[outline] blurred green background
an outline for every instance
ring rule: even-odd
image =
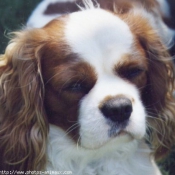
[[[9,40],[7,34],[10,32],[18,30],[25,26],[26,22],[32,11],[41,0],[0,0],[0,54],[4,53],[5,48],[7,45]],[[164,175],[175,175],[175,151],[170,154],[166,161],[160,163],[161,168]],[[175,15],[175,0],[168,0],[171,4],[172,14]],[[175,134],[175,133],[171,133],[174,134]]]
[[[41,0],[0,0],[0,54],[4,53],[5,48],[9,40],[7,36],[8,33],[14,31],[21,29],[25,24],[32,11]]]

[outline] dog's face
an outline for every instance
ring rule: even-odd
[[[45,103],[49,121],[68,132],[76,142],[78,138],[81,146],[88,148],[96,148],[100,147],[113,138],[126,140],[135,139],[139,139],[144,136],[146,129],[146,113],[143,103],[141,99],[142,91],[146,85],[147,81],[147,74],[148,68],[146,54],[136,37],[127,24],[123,20],[111,13],[100,9],[78,12],[70,15],[68,19],[63,21],[56,21],[46,26],[46,31],[52,27],[56,35],[51,36],[57,41],[57,32],[60,32],[60,24],[64,30],[61,31],[62,47],[60,47],[61,41],[53,43],[52,48],[45,47],[42,51],[43,66],[43,75],[46,86],[46,96]]]

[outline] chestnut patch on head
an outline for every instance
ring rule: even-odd
[[[82,62],[80,58],[75,54],[69,54],[61,52],[57,49],[54,54],[50,57],[49,55],[50,49],[45,49],[43,54],[42,69],[44,79],[45,87],[45,107],[49,122],[53,124],[58,126],[67,131],[70,129],[72,131],[69,133],[76,141],[78,137],[78,128],[79,130],[78,121],[78,115],[80,102],[83,97],[92,89],[96,81],[96,75],[92,67],[88,63]]]
[[[143,89],[147,81],[147,74],[146,76],[147,68],[147,62],[146,58],[142,55],[141,54],[135,55],[133,55],[127,54],[122,57],[120,62],[116,65],[115,66],[114,70],[116,74],[120,76],[120,77],[133,84],[134,84],[141,90]]]

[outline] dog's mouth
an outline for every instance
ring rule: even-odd
[[[119,146],[129,142],[135,139],[134,133],[130,132],[131,131],[127,129],[129,125],[130,122],[128,121],[126,121],[122,123],[118,123],[110,121],[107,121],[106,123],[108,127],[108,130],[107,127],[105,132],[97,133],[96,137],[89,138],[85,138],[87,142],[81,142],[83,143],[81,146],[86,149],[91,150],[102,149],[109,145],[114,144],[114,146],[118,147]],[[88,144],[83,144],[86,143]]]
[[[134,135],[133,137],[132,133],[129,132],[123,129],[118,132],[114,132],[112,133],[111,131],[111,133],[107,140],[103,142],[97,144],[97,143],[92,147],[87,147],[87,145],[81,145],[81,147],[85,148],[87,150],[93,150],[102,149],[106,147],[108,147],[108,145],[113,145],[117,147],[120,145],[127,143],[133,140],[134,140]],[[92,141],[93,143],[93,140]]]
[[[124,136],[128,134],[130,135],[131,134],[126,131],[122,130],[121,131],[113,135],[113,137],[120,137]]]
[[[129,133],[126,131],[125,130],[128,124],[128,121],[126,121],[121,124],[115,123],[111,121],[107,121],[107,123],[110,127],[110,129],[108,131],[108,136],[111,138],[121,136]]]
[[[113,139],[115,139],[125,137],[129,137],[133,139],[134,139],[134,135],[133,137],[132,133],[129,132],[124,129],[120,129],[118,132],[114,132],[110,131],[109,134],[110,132],[109,136],[110,140]]]

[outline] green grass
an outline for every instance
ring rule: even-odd
[[[24,25],[25,27],[26,22],[32,11],[35,7],[41,0],[0,0],[0,54],[4,53],[5,48],[7,45],[9,40],[7,36],[8,33],[14,31],[21,29]],[[175,175],[175,151],[171,153],[167,160],[160,164],[161,168],[162,166],[162,171],[164,175]],[[175,134],[175,133],[171,133],[174,134]]]
[[[10,32],[21,29],[26,23],[27,20],[29,16],[34,8],[41,0],[0,0],[0,53],[1,55],[4,51],[7,44],[9,40],[6,35]]]

